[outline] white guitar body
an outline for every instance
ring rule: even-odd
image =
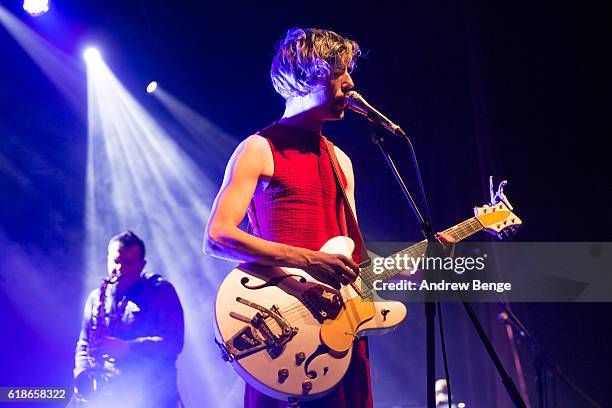
[[[215,330],[217,342],[222,349],[225,358],[245,381],[263,393],[274,398],[285,400],[292,398],[307,400],[318,398],[329,392],[344,376],[351,360],[353,342],[358,335],[383,334],[396,327],[406,317],[406,308],[402,303],[385,301],[377,302],[362,299],[351,286],[344,286],[338,291],[318,281],[302,270],[290,268],[250,267],[248,272],[243,268],[234,269],[228,275],[219,289],[215,304]],[[262,331],[255,328],[252,319],[262,311],[248,305],[244,301],[251,302],[269,310],[275,310],[291,328],[291,335],[287,336],[290,330],[282,327],[271,317],[262,319],[268,327],[279,335],[281,345],[270,353],[268,348],[262,348],[270,337],[262,336]],[[311,287],[318,287],[321,302],[339,303],[340,308],[325,318],[320,314],[315,318],[317,307],[307,307],[306,303],[311,305],[319,301],[299,300],[299,294]],[[350,257],[354,248],[354,242],[348,237],[334,237],[321,248],[322,252],[340,254]],[[294,275],[268,285],[271,273],[275,276],[286,274]],[[359,278],[355,283],[357,288],[361,287]]]
[[[215,336],[223,356],[244,380],[263,393],[277,399],[306,400],[319,398],[329,392],[344,376],[350,363],[353,342],[358,335],[384,334],[402,322],[406,315],[406,307],[399,302],[377,301],[376,294],[361,285],[361,279],[373,281],[373,272],[370,267],[363,268],[355,284],[360,293],[350,286],[343,286],[339,292],[315,279],[300,269],[244,265],[229,273],[219,289],[215,305]],[[503,191],[506,181],[502,181],[496,193],[490,177],[491,203],[474,208],[474,217],[444,231],[456,243],[481,230],[500,236],[516,229],[523,222],[512,212],[513,208]],[[354,248],[354,242],[348,237],[334,237],[321,248],[322,252],[340,254],[350,257]],[[427,241],[423,240],[397,253],[398,256],[421,257],[427,250]],[[390,271],[391,273],[376,278],[389,278],[402,271]]]

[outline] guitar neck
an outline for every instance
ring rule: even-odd
[[[459,242],[476,233],[483,229],[481,223],[474,217],[471,218],[443,231],[443,233],[451,237],[454,241]],[[367,267],[362,269],[360,275],[365,284],[370,288],[374,280],[385,280],[391,278],[400,273],[407,271],[404,269],[387,268],[380,274],[375,274],[373,271],[374,266],[372,264]],[[398,257],[403,259],[405,256],[411,259],[415,259],[425,255],[428,242],[424,240],[387,257],[394,258]]]
[[[459,242],[482,230],[483,228],[480,222],[474,217],[470,218],[442,232],[450,236],[457,242]]]

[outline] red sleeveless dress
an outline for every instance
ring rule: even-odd
[[[326,241],[335,236],[342,235],[347,236],[346,222],[340,217],[342,205],[342,194],[338,190],[333,171],[322,135],[300,128],[275,123],[257,133],[268,140],[274,160],[274,173],[266,189],[255,193],[247,211],[249,219],[249,230],[256,236],[271,241],[318,251]],[[371,388],[367,338],[362,338],[354,344],[351,362],[347,373],[341,382],[328,395],[313,401],[300,403],[300,407],[335,408],[371,408],[373,404]],[[244,408],[281,408],[286,406],[286,402],[268,397],[246,383],[244,399]],[[344,185],[346,180],[341,173]]]

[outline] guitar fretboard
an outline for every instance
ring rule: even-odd
[[[483,229],[479,221],[473,217],[442,232],[452,237],[457,242],[461,241],[470,236]],[[375,274],[373,270],[374,266],[372,264],[367,267],[362,269],[360,273],[360,277],[363,283],[366,287],[371,288],[375,280],[386,280],[400,273],[405,271],[405,269],[386,268],[381,274]],[[428,241],[424,240],[389,256],[389,258],[394,258],[398,256],[402,258],[406,257],[414,259],[424,256],[427,249]]]

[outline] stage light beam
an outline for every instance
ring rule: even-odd
[[[164,87],[158,86],[156,90],[153,94],[181,126],[184,130],[182,141],[185,150],[191,153],[199,163],[207,163],[209,168],[220,168],[224,169],[227,161],[238,144],[237,140],[217,126],[212,122],[168,92]]]
[[[147,93],[151,94],[153,92],[156,90],[158,85],[156,81],[153,81],[149,83],[146,89]]]
[[[34,16],[38,16],[45,13],[49,10],[49,0],[24,0],[23,5],[23,9],[31,15]]]
[[[86,114],[83,109],[84,85],[83,65],[74,56],[66,54],[51,43],[6,9],[0,1],[0,24],[13,38],[46,76],[68,100],[75,111],[79,113]],[[4,59],[2,64],[17,63],[17,58],[10,57]],[[24,76],[22,80],[27,80],[29,76]]]
[[[215,290],[223,277],[219,270],[229,270],[233,267],[230,263],[201,255],[201,245],[203,232],[218,185],[218,178],[210,175],[222,172],[223,168],[213,169],[206,152],[190,155],[179,142],[183,135],[171,136],[167,129],[133,97],[119,81],[101,57],[94,63],[87,62],[88,98],[88,134],[85,215],[86,279],[88,288],[99,286],[100,279],[100,262],[104,261],[108,237],[127,228],[137,231],[147,244],[147,257],[153,271],[159,271],[171,281],[179,294],[185,313],[185,349],[178,363],[180,372],[189,373],[181,379],[182,397],[187,406],[209,401],[209,405],[236,406],[241,399],[242,382],[228,371],[221,375],[222,363],[213,348],[204,348],[199,345],[213,337],[211,315],[200,311],[212,310]],[[204,157],[196,162],[192,157]],[[234,393],[228,394],[228,389],[235,389]],[[163,89],[158,87],[154,95]]]

